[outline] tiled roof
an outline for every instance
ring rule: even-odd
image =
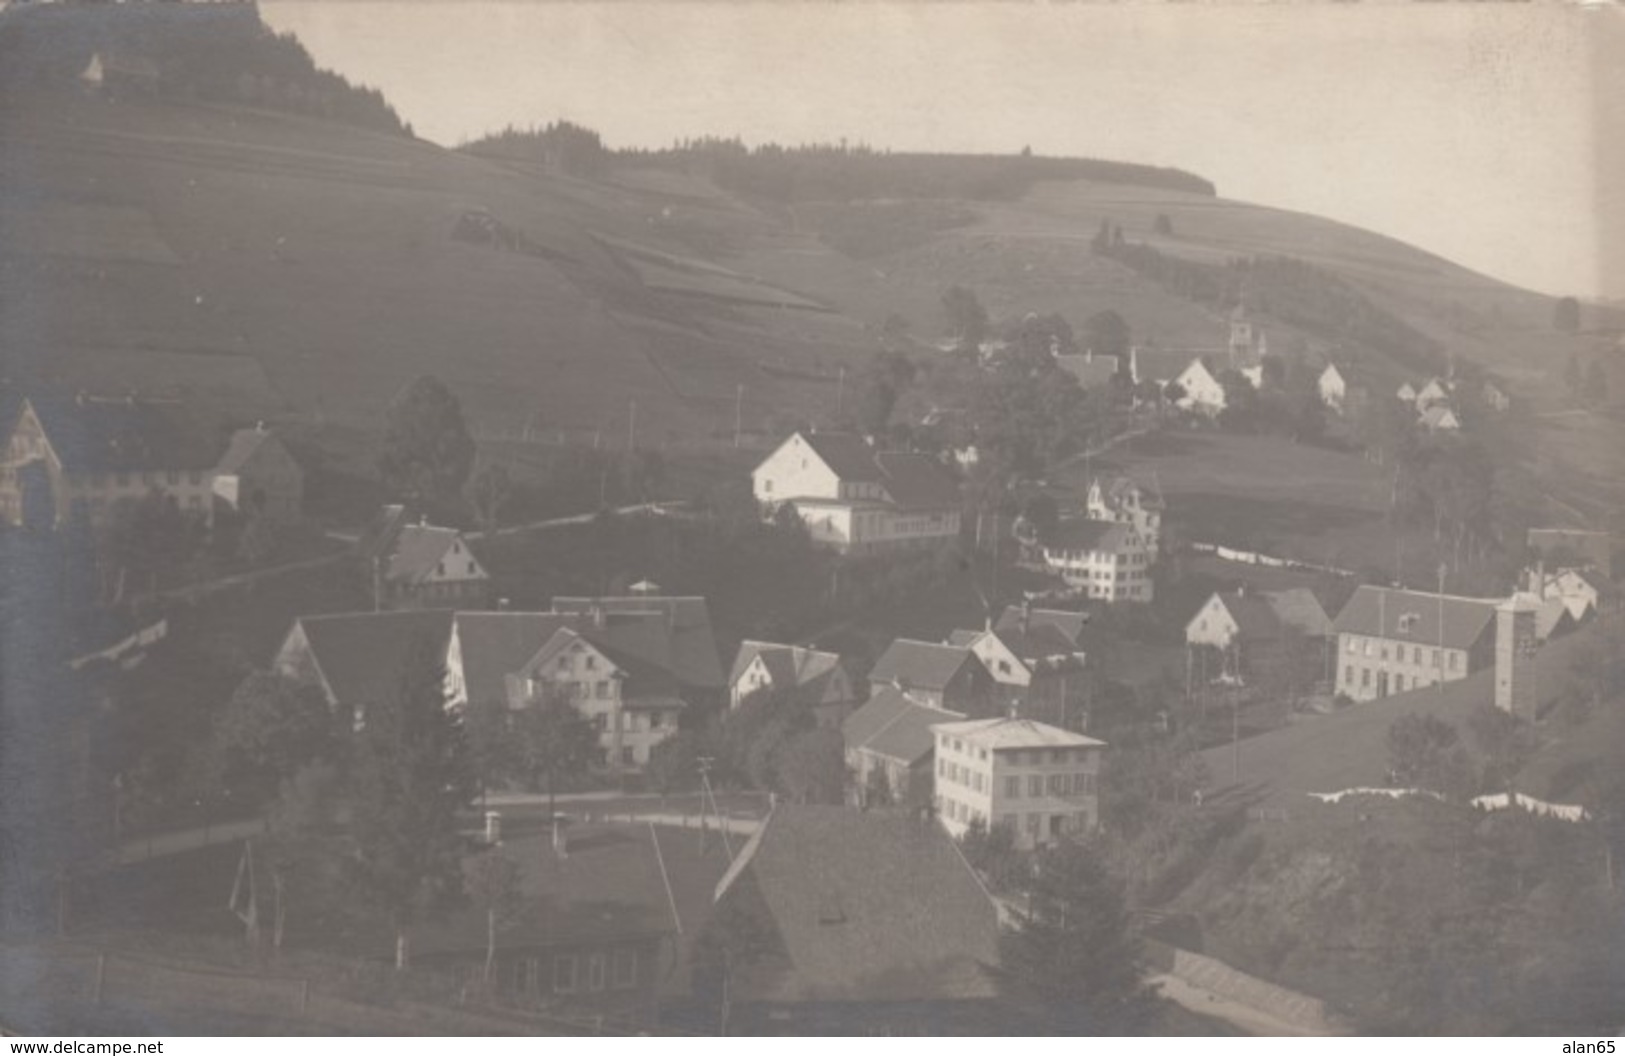
[[[713,690],[724,688],[725,681],[705,597],[691,596],[632,596],[628,597],[554,597],[554,612],[588,614],[599,609],[606,617],[602,638],[614,647],[671,670],[689,688]]]
[[[1055,550],[1106,551],[1117,551],[1127,545],[1133,527],[1126,523],[1085,518],[1067,518],[1056,523],[1041,535],[1041,542],[1044,547]]]
[[[958,506],[961,500],[958,484],[942,465],[926,455],[914,453],[888,452],[873,456],[882,476],[883,486],[894,503],[900,507],[926,509]]]
[[[936,724],[933,728],[936,733],[949,735],[992,750],[1036,748],[1103,747],[1105,742],[1053,726],[1026,719],[997,717],[985,719]]]
[[[439,563],[461,535],[456,529],[425,525],[406,525],[400,528],[395,538],[385,576],[392,582],[418,583],[434,574]]]
[[[220,448],[179,405],[138,399],[84,398],[38,393],[26,397],[58,458],[68,472],[141,472],[159,470],[197,471],[213,469]],[[8,433],[15,423],[15,413],[7,423]]]
[[[1075,647],[1081,640],[1083,629],[1090,619],[1087,613],[1031,608],[1026,611],[1029,626],[1045,625],[1053,628]],[[1023,614],[1021,606],[1011,605],[1006,607],[995,624],[995,630],[1003,631],[1008,628],[1019,628]]]
[[[267,430],[255,428],[237,430],[233,433],[226,450],[215,467],[218,472],[224,474],[236,473],[247,463],[263,444],[272,439],[272,434]]]
[[[520,670],[560,628],[578,626],[584,618],[553,613],[503,612],[459,612],[455,614],[455,632],[460,652],[468,699],[473,702],[494,702],[505,698],[505,677]]]
[[[1180,376],[1200,354],[1191,350],[1141,349],[1134,350],[1131,360],[1138,382],[1151,381],[1167,383]]]
[[[804,440],[843,482],[877,482],[881,480],[881,472],[875,461],[873,449],[863,438],[854,434],[809,431],[800,434]]]
[[[1338,632],[1433,645],[1441,644],[1439,629],[1442,617],[1444,647],[1456,649],[1470,648],[1494,619],[1496,600],[1474,599],[1361,585],[1333,620],[1333,629]]]
[[[394,689],[394,681],[413,651],[425,648],[443,657],[451,633],[452,613],[448,611],[406,611],[381,613],[363,613],[302,617],[297,621],[331,695],[342,709],[360,709],[387,698]]]
[[[728,679],[730,686],[736,685],[758,655],[769,672],[774,688],[781,691],[796,690],[796,698],[810,704],[837,703],[832,677],[840,666],[840,658],[837,654],[796,646],[747,640],[742,642]]]
[[[1282,622],[1308,635],[1318,637],[1331,633],[1331,622],[1319,600],[1311,590],[1302,587],[1276,591],[1262,592],[1260,596],[1267,602]]]
[[[718,889],[719,913],[734,899],[764,913],[772,928],[766,955],[738,980],[737,1000],[754,1002],[991,1000],[998,993],[991,971],[997,964],[999,931],[997,908],[950,838],[934,820],[912,811],[780,805],[746,846]]]
[[[1241,592],[1234,592],[1219,595],[1221,602],[1237,624],[1238,632],[1243,639],[1258,640],[1276,638],[1281,632],[1281,621],[1273,607],[1261,596]]]
[[[709,907],[692,899],[679,900],[675,908],[664,884],[655,842],[663,838],[653,827],[642,826],[572,826],[567,829],[568,855],[561,857],[551,849],[547,835],[507,838],[500,846],[472,854],[464,860],[464,873],[472,877],[483,855],[502,855],[515,865],[517,898],[510,916],[497,930],[498,949],[519,949],[670,935],[697,929]],[[414,934],[413,952],[424,955],[464,952],[483,956],[488,936],[484,908],[472,904],[439,923],[427,925]],[[717,854],[711,869],[719,878],[727,859]]]
[[[903,688],[937,691],[944,689],[967,663],[975,662],[973,654],[967,648],[909,639],[896,639],[876,661],[869,677],[872,684],[895,684]]]
[[[911,765],[931,751],[934,744],[930,726],[963,718],[961,713],[933,707],[910,698],[908,694],[893,687],[883,687],[876,690],[869,700],[842,723],[842,734],[848,750],[864,749]]]

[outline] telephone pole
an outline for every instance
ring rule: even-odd
[[[736,449],[740,446],[742,427],[742,401],[745,387],[742,383],[737,386],[736,393],[736,407],[733,445]]]
[[[637,404],[635,399],[630,401],[629,417],[628,440],[628,452],[630,453],[635,450],[636,426],[636,418]]]

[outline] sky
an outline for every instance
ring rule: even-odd
[[[449,146],[492,130],[568,119],[598,130],[611,146],[656,146],[701,134],[740,135],[747,143],[849,140],[892,149],[1080,155],[1176,166],[1212,179],[1225,197],[1323,215],[1402,239],[1482,272],[1544,293],[1625,297],[1625,91],[1610,95],[1610,77],[1625,88],[1625,10],[1541,0],[1527,4],[1124,4],[874,0],[840,3],[698,0],[658,3],[641,0],[261,0],[262,17],[277,30],[293,30],[320,63],[381,90],[419,135]]]

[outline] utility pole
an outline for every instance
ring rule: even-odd
[[[740,446],[742,427],[742,401],[745,387],[742,383],[737,386],[736,393],[736,409],[733,445],[736,449]]]
[[[630,401],[629,418],[628,445],[628,453],[635,451],[636,435],[636,418],[637,404],[635,399]]]
[[[1444,630],[1444,591],[1446,571],[1446,564],[1441,561],[1438,570],[1438,647],[1436,651],[1438,672],[1437,673],[1437,685],[1441,695],[1444,689],[1445,653]]]
[[[838,371],[838,378],[837,399],[836,414],[837,420],[841,416],[843,409],[844,385],[845,368],[844,364],[839,366]]]
[[[706,831],[705,816],[707,811],[716,818],[725,850],[731,863],[733,856],[728,830],[722,819],[709,778],[709,774],[715,760],[708,756],[697,759],[697,766],[702,783],[701,802],[701,843],[700,854],[704,855]]]

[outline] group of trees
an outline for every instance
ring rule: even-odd
[[[519,129],[511,125],[463,145],[460,149],[482,156],[524,161],[556,167],[564,173],[587,179],[599,179],[609,173],[615,155],[603,145],[600,133],[565,120],[557,120],[544,126]]]
[[[1484,447],[1475,441],[1447,437],[1405,442],[1398,449],[1393,475],[1391,515],[1397,523],[1431,526],[1435,544],[1449,549],[1454,566],[1459,568],[1464,557],[1484,556],[1495,543],[1496,466]]]
[[[746,698],[740,705],[702,726],[683,730],[655,747],[647,772],[649,783],[662,792],[687,791],[698,788],[700,759],[712,760],[714,780],[720,784],[772,792],[794,803],[839,805],[845,801],[847,774],[842,737],[837,729],[820,726],[812,709],[789,694],[765,689]]]

